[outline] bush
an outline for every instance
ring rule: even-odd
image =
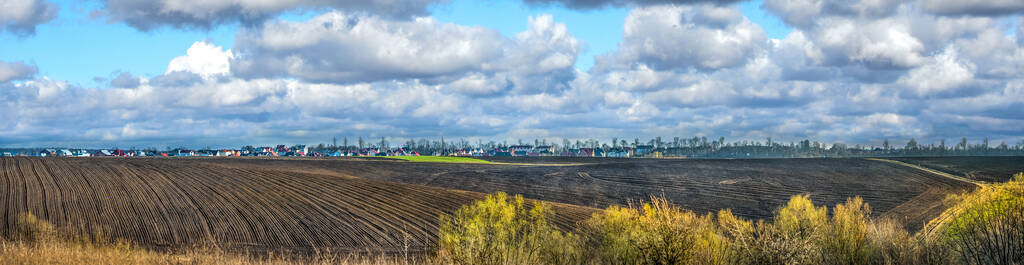
[[[777,210],[772,223],[761,221],[754,223],[736,217],[728,210],[719,211],[718,224],[730,242],[731,264],[914,264],[916,252],[911,236],[896,223],[886,220],[875,222],[870,220],[870,207],[858,197],[848,199],[846,203],[835,206],[831,218],[828,215],[828,209],[824,207],[815,207],[806,194],[791,197],[787,204]]]
[[[510,200],[504,192],[493,195],[488,195],[485,199],[459,209],[454,216],[442,216],[439,237],[439,256],[445,263],[462,264],[567,264],[578,263],[581,255],[576,247],[578,240],[575,235],[563,233],[546,221],[553,214],[549,206],[541,202],[534,203],[533,209],[526,209],[523,197],[516,195]]]
[[[581,228],[581,237],[559,231],[546,222],[552,210],[542,203],[527,211],[520,195],[510,201],[502,192],[459,210],[455,217],[442,217],[440,254],[453,264],[712,264],[845,264],[926,264],[933,265],[958,264],[1024,264],[1024,174],[1017,174],[1011,182],[990,185],[969,194],[951,196],[952,207],[940,218],[930,224],[931,228],[912,236],[900,223],[887,219],[871,219],[871,208],[858,196],[832,208],[831,216],[828,207],[816,207],[806,195],[793,196],[785,205],[776,210],[774,219],[753,222],[737,217],[729,210],[722,210],[714,215],[700,215],[677,207],[664,198],[652,197],[650,203],[625,207],[613,206],[594,214]]]
[[[651,203],[644,204],[640,207],[630,207],[626,208],[615,206],[610,207],[601,213],[595,214],[588,222],[587,242],[594,254],[593,261],[599,264],[726,264],[728,242],[720,234],[711,216],[699,216],[692,212],[682,210],[665,199],[652,197]]]
[[[977,192],[954,197],[959,203],[955,207],[954,217],[945,227],[942,233],[943,240],[950,248],[958,254],[960,261],[966,264],[1024,264],[1024,175],[1018,173],[1009,183],[997,184]]]
[[[870,208],[859,196],[847,200],[844,204],[836,205],[833,210],[831,222],[827,224],[826,233],[823,237],[817,237],[821,240],[822,254],[822,264],[872,264],[874,260],[874,251],[869,243],[869,222]],[[891,238],[876,237],[875,239],[887,241]],[[888,242],[877,242],[882,245]]]
[[[935,265],[948,264],[937,260],[932,260],[925,255],[931,252],[925,252],[933,248],[928,248],[925,241],[920,240],[913,236],[898,223],[892,220],[886,219],[870,221],[868,228],[867,238],[870,245],[869,247],[874,253],[871,254],[872,264],[888,265],[905,264],[931,264]]]
[[[728,210],[720,211],[718,215],[718,224],[730,243],[729,248],[730,252],[729,261],[734,264],[815,264],[820,258],[820,249],[818,242],[827,228],[827,208],[815,208],[807,196],[798,195],[792,197],[786,205],[777,210],[774,222],[767,222],[760,220],[755,223],[737,218]]]

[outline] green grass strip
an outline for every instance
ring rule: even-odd
[[[493,162],[484,160],[466,157],[454,157],[432,156],[389,156],[386,158],[403,160],[413,162],[421,162],[444,163],[462,163],[485,164],[493,164]]]

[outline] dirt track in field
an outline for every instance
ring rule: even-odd
[[[1024,172],[1024,157],[1020,156],[990,156],[986,157],[976,156],[969,156],[967,157],[915,157],[889,158],[891,159],[940,171],[957,176],[979,181],[992,182],[1004,182],[1010,180],[1015,173]]]
[[[19,213],[29,212],[63,227],[99,228],[116,238],[124,238],[151,248],[189,247],[211,238],[230,249],[250,251],[284,251],[309,252],[315,248],[342,251],[398,252],[408,246],[411,251],[425,251],[435,245],[438,217],[487,194],[501,191],[556,203],[556,223],[567,228],[588,217],[597,208],[647,199],[650,195],[663,195],[681,206],[702,213],[730,207],[738,215],[750,218],[770,218],[774,209],[796,194],[810,194],[816,204],[831,206],[858,195],[871,205],[875,216],[893,217],[913,230],[942,211],[941,198],[947,194],[969,190],[972,185],[913,168],[884,162],[858,159],[661,160],[653,159],[576,159],[570,158],[504,161],[518,163],[575,163],[557,166],[456,164],[354,159],[209,158],[0,158],[0,206],[0,235],[11,235]]]

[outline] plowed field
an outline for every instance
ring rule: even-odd
[[[477,193],[365,179],[275,170],[260,167],[248,168],[218,166],[198,159],[0,158],[0,188],[4,189],[0,197],[0,236],[13,234],[19,213],[30,212],[61,227],[99,228],[113,238],[123,238],[151,248],[173,248],[203,244],[211,238],[226,248],[250,251],[283,251],[306,252],[315,250],[351,252],[355,251],[388,252],[404,251],[407,245],[411,251],[424,251],[435,244],[438,217],[483,196]],[[589,216],[590,210],[578,207],[556,206],[561,214],[555,220],[564,226]]]
[[[709,212],[729,208],[737,215],[753,219],[770,218],[774,209],[783,204],[793,195],[809,193],[816,204],[832,206],[854,196],[861,196],[872,208],[875,216],[887,215],[899,219],[911,230],[919,229],[923,223],[941,212],[944,195],[972,189],[975,185],[939,176],[913,168],[863,159],[759,159],[737,160],[731,159],[709,160],[651,159],[540,158],[536,159],[499,159],[500,162],[524,163],[528,165],[494,165],[404,162],[400,161],[335,159],[307,160],[284,159],[268,160],[240,159],[211,159],[209,163],[242,167],[260,167],[311,172],[329,172],[346,176],[489,193],[499,191],[523,195],[528,198],[599,208],[646,199],[651,195],[663,195],[685,208],[700,212]],[[562,166],[531,166],[527,163],[566,163]]]
[[[1008,181],[1015,173],[1024,172],[1024,157],[1017,156],[995,157],[919,157],[893,158],[896,160],[925,167],[970,179],[990,182],[1001,182]]]
[[[496,190],[556,203],[556,223],[566,228],[587,217],[597,208],[663,195],[681,206],[701,213],[730,207],[738,215],[750,218],[767,218],[792,195],[809,194],[818,205],[833,205],[853,196],[862,196],[872,207],[874,214],[895,217],[913,230],[942,210],[941,200],[946,194],[968,190],[972,185],[908,167],[861,159],[667,160],[646,159],[572,159],[506,162],[521,163],[539,162],[547,165],[423,163],[400,161],[351,159],[143,158],[0,158],[0,218],[0,236],[13,233],[19,213],[30,212],[61,227],[99,228],[115,238],[124,238],[151,248],[187,247],[211,239],[228,248],[252,251],[287,251],[306,252],[314,250],[392,252],[403,250],[424,251],[435,245],[438,217]]]

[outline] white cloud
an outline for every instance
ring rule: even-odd
[[[439,22],[431,18],[401,18],[370,13],[331,11],[302,22],[272,21],[261,27],[243,27],[231,50],[200,41],[168,64],[166,73],[146,78],[118,72],[109,87],[85,88],[39,75],[36,67],[21,63],[0,63],[0,108],[10,111],[0,116],[0,127],[13,129],[0,132],[0,145],[38,145],[63,138],[72,143],[187,145],[313,143],[340,136],[431,138],[439,136],[492,139],[545,137],[592,138],[706,135],[730,140],[760,139],[842,141],[859,144],[885,138],[917,138],[923,141],[954,135],[1019,139],[1024,101],[1024,33],[1008,33],[1009,18],[937,15],[909,1],[831,1],[769,2],[797,28],[782,39],[768,39],[757,25],[744,18],[735,5],[639,3],[623,24],[624,38],[617,51],[597,57],[593,70],[581,72],[573,66],[587,45],[554,17],[544,14],[526,19],[526,30],[507,37],[492,29]],[[206,11],[184,6],[176,8],[203,18]],[[221,9],[212,2],[196,5],[214,13]]]
[[[38,25],[46,23],[52,20],[56,17],[59,10],[58,6],[50,2],[42,0],[0,0],[0,30],[6,30],[20,36],[34,35]]]
[[[510,39],[493,30],[439,22],[431,18],[419,18],[409,21],[389,20],[381,17],[330,12],[304,22],[275,22],[258,31],[246,31],[239,35],[236,45],[237,56],[232,62],[232,72],[237,76],[251,78],[279,77],[296,77],[306,81],[345,84],[394,80],[420,80],[426,83],[451,83],[450,89],[480,96],[491,96],[513,91],[529,93],[555,92],[567,89],[576,72],[574,65],[585,44],[570,35],[564,24],[556,22],[550,14],[529,18],[527,30]]]
[[[605,67],[630,68],[633,63],[643,63],[654,69],[663,70],[683,70],[693,68],[705,70],[712,70],[742,65],[751,57],[757,54],[766,45],[766,38],[762,29],[745,18],[735,7],[705,4],[690,6],[654,6],[634,9],[625,20],[623,40],[617,52],[602,60],[598,63],[611,64]]]
[[[1024,11],[1024,1],[1014,0],[920,0],[920,4],[926,10],[937,14],[953,16],[965,15],[988,16],[1008,15]]]
[[[200,42],[194,42],[191,47],[187,50],[186,55],[177,57],[171,60],[168,65],[166,73],[179,72],[187,72],[199,75],[208,78],[219,75],[224,75],[230,73],[230,60],[235,57],[231,50],[224,50],[220,47],[204,41]]]
[[[37,66],[25,64],[24,62],[6,62],[0,61],[0,83],[16,80],[21,80],[30,78],[39,72]]]
[[[428,78],[479,70],[483,64],[501,56],[503,40],[498,32],[480,27],[471,27],[439,22],[431,18],[419,18],[409,21],[393,21],[374,16],[354,15],[331,12],[316,17],[306,22],[288,22],[280,21],[268,24],[260,30],[248,30],[241,33],[235,43],[239,57],[232,61],[233,71],[238,75],[250,77],[289,75],[313,81],[342,83],[385,80],[397,78]]]
[[[825,17],[864,17],[873,18],[884,17],[892,14],[904,0],[765,0],[763,6],[767,10],[777,15],[788,24],[797,27],[806,29],[814,27],[818,23],[829,20]]]
[[[732,84],[726,81],[714,80],[706,80],[684,87],[670,88],[645,94],[645,100],[654,103],[667,106],[680,107],[701,107],[722,104],[727,104],[730,99],[736,95],[736,91],[733,89]]]
[[[897,67],[904,68],[916,66],[924,61],[922,54],[925,50],[924,44],[909,33],[909,29],[905,21],[894,19],[881,19],[868,22],[841,19],[837,19],[830,23],[818,29],[815,40],[826,53],[835,54],[841,56],[833,59],[841,63],[845,61],[863,63],[870,67],[881,68]]]
[[[960,59],[957,51],[952,47],[948,47],[944,52],[935,56],[932,62],[909,72],[909,73],[898,81],[903,85],[912,88],[916,95],[921,96],[927,96],[950,92],[970,84],[974,77],[974,71],[976,68],[974,64]]]
[[[647,6],[654,5],[676,4],[681,5],[700,3],[713,3],[725,5],[741,1],[742,0],[524,0],[525,3],[530,4],[548,5],[553,4],[558,4],[567,8],[574,9],[591,9],[602,8],[611,6],[618,7]]]
[[[660,114],[660,111],[653,105],[643,101],[637,100],[627,108],[621,109],[618,113],[622,120],[626,121],[635,122],[639,122],[646,121]]]
[[[583,51],[585,44],[571,35],[564,24],[556,22],[551,15],[544,14],[536,17],[530,17],[528,29],[515,35],[514,39],[505,45],[503,57],[497,62],[484,68],[488,70],[506,73],[516,90],[531,93],[564,90],[575,74],[574,66],[579,55]]]
[[[211,28],[219,24],[240,22],[255,25],[288,11],[295,10],[314,10],[326,8],[355,12],[367,12],[389,17],[404,18],[427,14],[427,9],[430,5],[447,3],[447,0],[409,0],[405,1],[383,0],[292,0],[276,1],[254,0],[210,0],[200,1],[178,0],[103,0],[104,8],[96,13],[108,18],[110,21],[123,22],[138,29],[146,31],[165,26],[180,28]]]

